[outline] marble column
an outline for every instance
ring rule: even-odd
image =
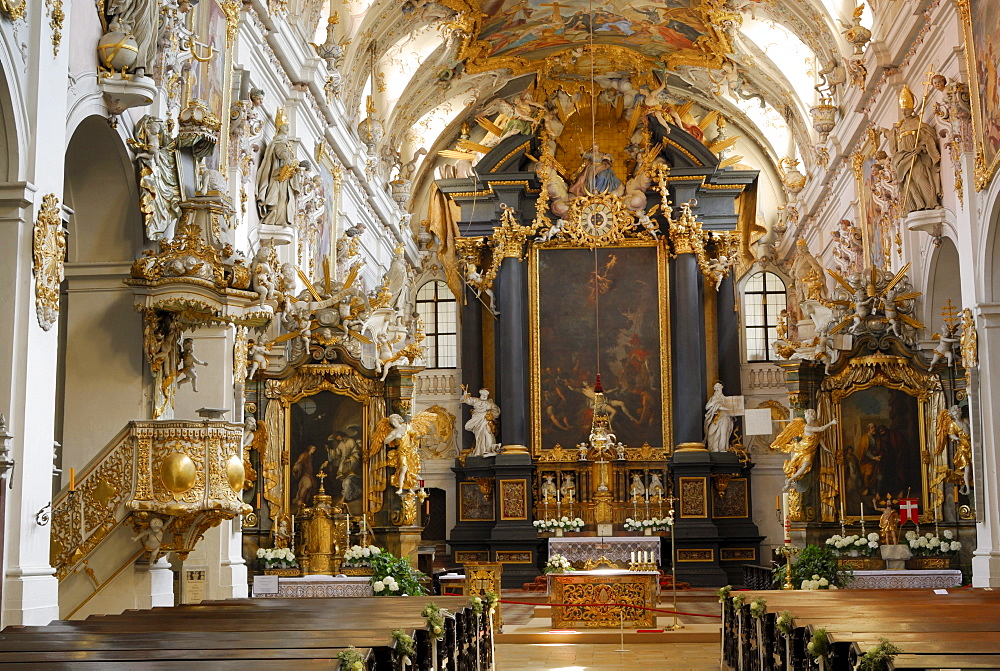
[[[673,439],[675,444],[704,441],[703,428],[706,382],[706,339],[703,304],[704,281],[699,268],[696,255],[692,253],[682,253],[670,262],[670,291],[671,341],[673,406]]]
[[[716,311],[718,372],[719,380],[723,383],[725,392],[728,396],[741,395],[741,363],[739,329],[739,317],[737,313],[733,274],[729,273],[723,280],[717,295]]]
[[[470,288],[465,286],[465,304],[462,309],[461,328],[461,366],[463,382],[468,388],[471,394],[476,395],[478,390],[483,384],[483,348],[482,325],[483,305]],[[474,444],[474,437],[471,432],[460,430],[459,450],[470,449]],[[471,417],[471,407],[462,403],[459,423],[462,428]]]
[[[517,258],[509,257],[503,259],[494,289],[500,312],[496,333],[497,356],[496,364],[498,393],[498,403],[502,413],[500,419],[501,431],[500,442],[505,446],[527,446],[529,438],[528,421],[529,415],[528,334],[527,263]]]

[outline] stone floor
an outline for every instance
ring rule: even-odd
[[[501,644],[496,647],[497,671],[635,671],[645,665],[648,670],[720,669],[720,648],[718,643],[626,644],[627,652],[618,652],[620,645],[608,644]]]

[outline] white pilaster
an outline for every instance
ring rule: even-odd
[[[974,587],[1000,587],[1000,452],[998,440],[1000,436],[1000,304],[980,304],[975,309],[978,315],[979,329],[979,376],[980,380],[979,401],[982,431],[978,441],[982,451],[981,471],[977,476],[977,481],[982,483],[977,498],[977,545],[972,562]]]

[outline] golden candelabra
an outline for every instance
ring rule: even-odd
[[[786,558],[786,564],[785,581],[782,590],[794,590],[795,588],[794,584],[792,581],[792,563],[794,556],[801,552],[801,548],[789,545],[785,545],[777,548],[777,552]]]

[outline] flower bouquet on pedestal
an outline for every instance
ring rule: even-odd
[[[574,568],[566,557],[558,553],[552,555],[547,562],[544,568],[544,574],[571,572],[575,570]]]
[[[650,535],[654,532],[659,532],[668,530],[674,523],[673,517],[668,516],[666,517],[655,517],[648,519],[637,520],[630,518],[626,518],[623,526],[625,531],[634,532],[642,531],[644,535]]]
[[[258,548],[256,556],[264,568],[265,573],[283,575],[297,575],[298,571],[296,558],[293,552],[287,548]]]
[[[907,562],[907,568],[919,570],[942,569],[947,569],[951,567],[953,559],[961,549],[962,543],[954,539],[954,532],[946,529],[941,536],[930,533],[919,535],[913,531],[908,531],[905,536],[911,552],[914,556]]]
[[[564,532],[569,531],[573,532],[581,530],[585,524],[584,520],[578,517],[569,519],[566,515],[556,519],[533,520],[533,525],[539,533],[552,532],[561,537]]]
[[[870,533],[866,535],[844,535],[836,534],[826,540],[825,544],[837,557],[838,566],[855,570],[881,570],[885,568],[885,560],[874,556],[880,546],[878,533]]]

